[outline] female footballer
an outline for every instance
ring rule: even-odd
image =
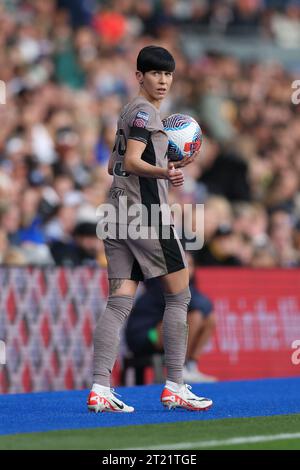
[[[169,163],[167,158],[168,138],[164,130],[159,111],[161,103],[166,96],[172,84],[175,62],[171,54],[164,48],[155,46],[147,46],[140,51],[137,58],[137,68],[136,77],[140,87],[138,95],[123,108],[119,118],[115,144],[109,163],[108,170],[113,179],[107,202],[114,208],[117,219],[110,222],[111,234],[104,241],[108,267],[109,293],[106,309],[99,319],[94,334],[94,376],[92,388],[87,403],[90,411],[133,412],[134,408],[121,401],[110,387],[110,375],[117,357],[121,330],[131,310],[139,281],[156,277],[160,278],[164,289],[165,307],[163,322],[163,334],[167,379],[161,395],[161,403],[170,409],[177,407],[192,410],[203,410],[212,406],[212,400],[197,396],[191,392],[191,387],[183,383],[183,367],[185,360],[188,330],[187,325],[187,308],[190,301],[189,278],[187,263],[184,252],[167,211],[160,209],[168,207],[168,185],[181,186],[185,180],[181,168],[193,160],[196,154],[177,163]],[[135,216],[130,210],[134,205],[143,206],[142,222],[143,228],[150,229],[147,236],[137,238],[128,227],[135,228]]]

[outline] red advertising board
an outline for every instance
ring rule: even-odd
[[[196,274],[197,287],[213,300],[217,321],[216,331],[212,340],[201,357],[201,371],[216,375],[220,380],[235,379],[296,376],[300,375],[300,348],[300,269],[269,269],[207,268],[198,270]]]
[[[97,319],[105,307],[107,296],[107,275],[105,270],[88,268],[69,269],[65,268],[4,268],[0,269],[1,290],[0,295],[0,339],[1,343],[0,368],[0,393],[13,393],[46,390],[78,389],[90,387],[92,378],[93,332]],[[217,319],[216,331],[200,360],[202,371],[216,376],[221,380],[266,377],[300,376],[300,270],[212,269],[199,269],[196,274],[196,280],[200,289],[213,300]],[[121,364],[119,360],[114,371],[114,384],[118,384]],[[6,360],[3,364],[3,349],[6,345]],[[292,347],[297,341],[299,353]]]
[[[92,378],[93,340],[93,332],[97,319],[105,308],[107,295],[107,275],[105,270],[82,267],[76,268],[14,268],[0,267],[1,290],[0,295],[0,340],[6,347],[6,361],[0,365],[0,393],[13,393],[50,390],[79,389],[90,387]]]

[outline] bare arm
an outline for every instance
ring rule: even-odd
[[[168,179],[168,169],[163,168],[152,165],[146,162],[141,159],[143,153],[146,147],[145,143],[141,141],[132,139],[128,139],[126,152],[124,158],[124,167],[125,171],[138,176],[145,177],[159,178]]]
[[[167,168],[163,168],[152,165],[142,160],[141,158],[147,144],[137,140],[129,139],[127,145],[127,147],[124,159],[124,167],[125,171],[138,176],[144,177],[148,177],[164,179],[168,179],[172,185],[177,186],[182,186],[184,179],[183,174],[181,170],[177,170],[171,165]]]

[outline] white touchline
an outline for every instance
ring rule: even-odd
[[[274,435],[265,435],[249,436],[219,440],[218,439],[206,441],[184,442],[179,443],[156,446],[143,447],[139,448],[136,447],[125,450],[179,450],[211,447],[231,445],[238,444],[242,444],[264,442],[279,440],[291,439],[295,439],[300,438],[300,432],[298,433],[285,433]]]

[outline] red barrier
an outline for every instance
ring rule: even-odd
[[[85,268],[72,269],[54,268],[45,269],[33,268],[0,268],[0,340],[6,344],[6,365],[0,365],[0,393],[13,393],[43,390],[78,389],[89,387],[92,379],[93,331],[96,320],[105,307],[107,294],[107,278],[105,270]],[[299,360],[292,362],[292,342],[300,339],[300,270],[253,270],[236,269],[203,269],[196,271],[197,281],[202,291],[213,299],[217,318],[217,329],[214,337],[201,359],[201,371],[216,375],[220,380],[262,377],[291,376],[300,374]],[[113,374],[114,383],[118,383],[120,361]]]
[[[92,379],[93,340],[93,331],[97,319],[105,307],[107,294],[107,276],[104,270],[88,268],[44,268],[0,268],[0,340],[4,341],[6,346],[6,365],[0,365],[0,393],[14,393],[47,390],[80,389],[89,387]]]
[[[199,288],[213,300],[217,319],[217,328],[213,339],[206,349],[201,359],[201,370],[210,374],[216,375],[220,380],[231,379],[296,376],[300,375],[300,366],[299,361],[292,361],[292,356],[295,351],[292,346],[293,341],[300,340],[300,270],[296,269],[287,270],[281,269],[262,270],[227,268],[208,268],[196,270],[196,281]]]

